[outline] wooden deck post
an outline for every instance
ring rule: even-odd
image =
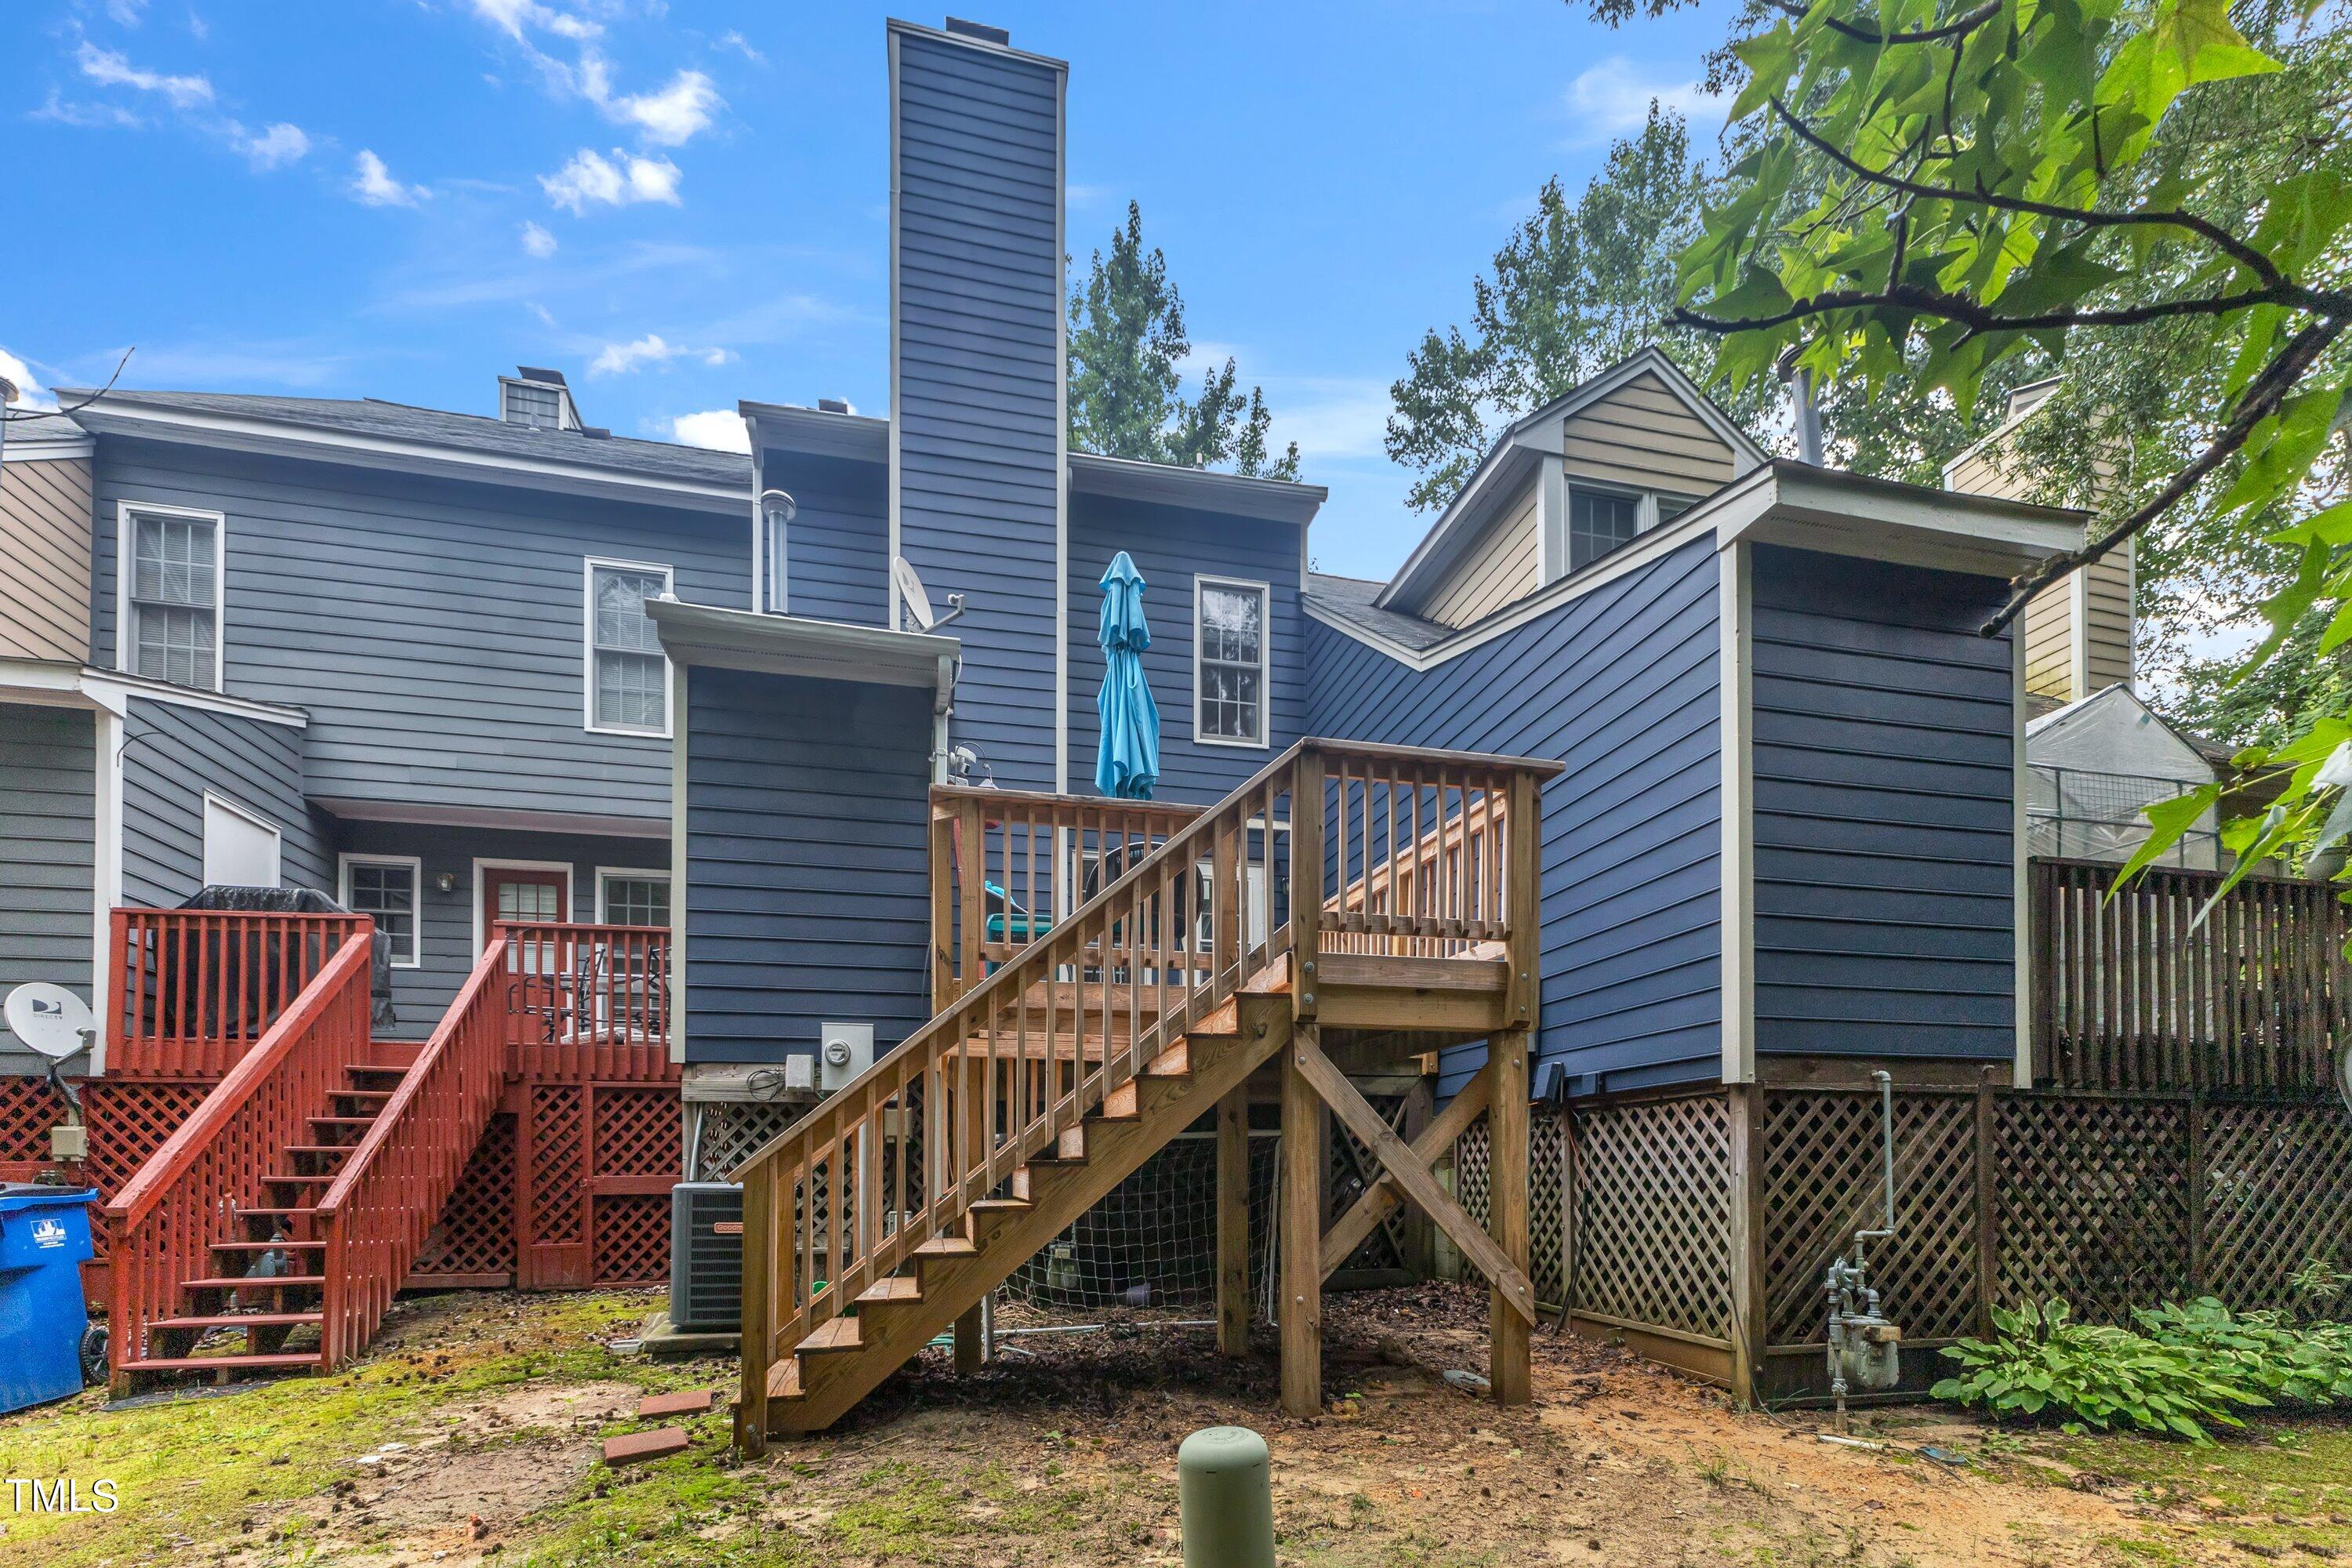
[[[1280,1373],[1283,1410],[1293,1416],[1312,1416],[1321,1414],[1320,1262],[1324,1103],[1299,1068],[1298,1049],[1319,1033],[1313,1024],[1296,1025],[1294,1041],[1282,1052],[1281,1194],[1278,1243],[1281,1289],[1279,1300]]]
[[[735,1448],[741,1454],[752,1458],[765,1453],[769,1428],[768,1385],[772,1348],[774,1304],[771,1289],[774,1275],[774,1185],[772,1170],[763,1165],[747,1173],[743,1187],[740,1352],[741,1388],[735,1417]]]
[[[1249,1321],[1248,1156],[1247,1084],[1234,1089],[1219,1103],[1216,1163],[1217,1337],[1220,1354],[1236,1359],[1247,1355]]]
[[[1531,1262],[1528,1210],[1528,1030],[1499,1030],[1490,1041],[1486,1071],[1493,1084],[1489,1108],[1490,1166],[1488,1234],[1512,1263],[1524,1274]],[[1529,1324],[1498,1287],[1490,1291],[1490,1381],[1497,1403],[1507,1405],[1526,1405],[1531,1398]]]

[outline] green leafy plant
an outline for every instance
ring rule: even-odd
[[[2065,1301],[2054,1300],[2038,1308],[2030,1303],[2015,1310],[1994,1309],[1995,1342],[1964,1340],[1942,1352],[1961,1365],[1961,1374],[1937,1382],[1931,1394],[1967,1405],[1983,1405],[1998,1417],[2059,1415],[2068,1431],[2127,1426],[2209,1443],[2208,1425],[2243,1426],[2234,1407],[2263,1405],[2270,1401],[2229,1373],[2229,1368],[2208,1350],[2160,1342],[2125,1329],[2075,1322]]]
[[[2296,1326],[2280,1313],[2263,1311],[2236,1315],[2209,1296],[2190,1302],[2135,1310],[2133,1315],[2143,1334],[2158,1344],[2200,1355],[2222,1376],[2274,1400],[2318,1406],[2352,1398],[2352,1327],[2339,1324]]]

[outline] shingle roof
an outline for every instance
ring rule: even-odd
[[[1386,583],[1321,574],[1308,574],[1306,601],[1335,617],[1419,653],[1454,635],[1455,627],[1379,606],[1373,601],[1387,586]]]
[[[594,437],[577,431],[540,429],[491,418],[381,401],[230,394],[115,390],[78,417],[87,426],[103,428],[110,409],[132,416],[143,407],[265,420],[391,439],[553,461],[636,474],[717,484],[750,484],[751,464],[747,456],[679,445],[619,437]]]

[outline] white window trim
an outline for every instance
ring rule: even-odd
[[[224,692],[227,646],[226,614],[226,516],[219,510],[123,500],[117,502],[114,573],[116,581],[116,670],[134,676],[130,629],[131,607],[130,564],[132,519],[140,515],[202,520],[212,523],[215,534],[215,646],[213,692]]]
[[[394,954],[389,962],[394,969],[421,968],[421,934],[423,920],[423,889],[421,857],[415,856],[344,852],[338,856],[338,900],[348,910],[352,906],[352,869],[358,865],[405,868],[409,875],[412,895],[412,927],[406,959]]]
[[[1263,751],[1271,749],[1271,663],[1273,624],[1271,586],[1269,582],[1196,573],[1192,624],[1192,677],[1191,700],[1193,739],[1196,744]],[[1255,741],[1204,734],[1200,708],[1202,664],[1202,611],[1205,591],[1213,587],[1257,593],[1262,604],[1260,647],[1260,733]]]
[[[598,866],[593,868],[594,911],[593,924],[609,925],[606,879],[616,878],[662,881],[666,885],[672,884],[672,873],[669,868],[650,868]],[[631,929],[658,930],[663,928],[646,927]],[[673,915],[676,907],[673,898]]]
[[[573,862],[490,858],[476,858],[471,861],[472,872],[469,891],[471,909],[472,953],[478,959],[487,941],[483,907],[486,872],[496,870],[558,871],[564,875],[566,920],[562,923],[576,923],[577,890]]]
[[[251,884],[257,886],[283,886],[283,826],[242,804],[208,789],[202,792],[202,803],[206,820],[201,824],[199,849],[200,873],[210,886],[209,867],[203,863],[209,858],[208,820],[211,808],[215,806],[270,835],[273,847],[273,879],[269,884]]]
[[[675,714],[670,696],[670,662],[666,651],[663,655],[664,723],[659,730],[597,724],[594,718],[595,678],[594,574],[598,568],[661,574],[664,595],[674,594],[674,568],[668,564],[588,555],[583,557],[583,728],[590,733],[668,740],[674,738]]]

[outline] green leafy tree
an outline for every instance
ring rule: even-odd
[[[1181,299],[1160,249],[1144,247],[1139,204],[1130,202],[1124,225],[1113,230],[1109,252],[1094,251],[1087,279],[1073,289],[1069,304],[1067,418],[1070,444],[1079,449],[1108,456],[1192,467],[1229,463],[1242,475],[1295,481],[1299,473],[1296,442],[1276,457],[1268,447],[1271,418],[1259,387],[1242,392],[1234,359],[1205,374],[1197,396],[1183,397],[1179,367],[1191,353]]]
[[[2126,484],[2084,548],[2020,576],[1988,634],[2006,626],[2033,594],[2129,539],[2199,505],[2247,552],[2267,545],[2293,552],[2294,574],[2264,607],[2273,634],[2239,666],[2243,680],[2279,657],[2315,608],[2329,617],[2312,648],[2325,657],[2352,639],[2352,504],[2345,495],[2346,328],[2352,326],[2346,228],[2352,216],[2341,108],[2315,121],[2285,92],[2290,148],[2192,147],[2185,134],[2213,100],[2237,91],[2264,96],[2287,56],[2340,46],[2341,13],[2249,7],[2260,47],[2218,0],[1757,0],[1757,27],[1733,47],[1743,81],[1731,113],[1750,140],[1680,264],[1680,324],[1719,337],[1716,370],[1739,388],[1768,379],[1785,353],[1844,395],[1866,397],[1902,376],[1943,391],[1964,419],[2004,366],[2130,350],[2136,335],[2190,323],[2183,353],[2202,374],[2178,381],[2178,461],[2130,452]],[[2241,767],[2267,773],[2284,791],[2264,817],[2227,830],[2244,867],[2275,853],[2308,852],[2352,832],[2352,713],[2340,700],[2302,715],[2283,744],[2242,752]],[[2158,828],[2136,865],[2160,854],[2218,795],[2219,786],[2151,812]]]
[[[1654,103],[1641,132],[1611,146],[1603,168],[1571,205],[1557,177],[1543,185],[1535,212],[1514,230],[1487,273],[1473,279],[1470,324],[1429,331],[1409,356],[1407,374],[1393,384],[1385,445],[1391,458],[1420,474],[1407,499],[1418,510],[1440,509],[1453,499],[1503,425],[1562,395],[1597,372],[1656,342],[1703,384],[1711,380],[1716,339],[1675,324],[1674,256],[1697,237],[1699,215],[1715,184],[1703,161],[1693,156],[1683,118]],[[1774,396],[1765,388],[1734,403],[1733,416],[1754,426],[1767,416]]]

